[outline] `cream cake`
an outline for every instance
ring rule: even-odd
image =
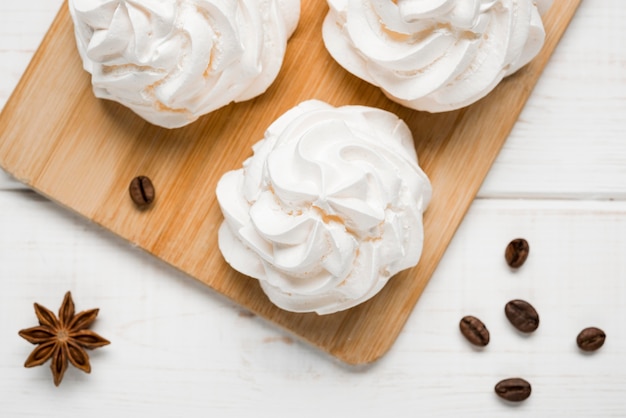
[[[262,140],[254,145],[253,154],[239,169],[225,173],[218,183],[216,195],[225,219],[219,230],[219,248],[226,261],[236,270],[259,280],[263,290],[274,304],[288,311],[327,314],[347,309],[366,301],[380,291],[393,275],[418,264],[423,244],[422,214],[431,199],[431,185],[418,163],[411,132],[405,123],[392,113],[371,107],[357,106],[334,107],[321,101],[311,100],[303,102],[285,113],[269,126]]]
[[[350,73],[380,88],[388,98],[410,108],[432,112],[450,111],[470,105],[485,96],[505,77],[515,72],[535,57],[543,45],[545,34],[541,16],[550,6],[551,0],[328,0],[329,10],[322,29],[324,43],[331,56]]]
[[[181,127],[194,121],[199,117],[233,102],[245,101],[264,93],[276,78],[282,64],[287,41],[297,26],[300,10],[300,0],[250,0],[230,1],[208,0],[69,0],[69,9],[73,20],[77,45],[85,70],[91,74],[94,93],[97,97],[116,101],[128,107],[150,123],[168,128]]]

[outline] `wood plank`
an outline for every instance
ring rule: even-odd
[[[4,106],[10,94],[14,89],[59,9],[63,0],[23,0],[19,2],[0,2],[0,109]]]
[[[337,416],[339,411],[367,411],[366,417],[508,417],[621,417],[626,409],[626,333],[623,326],[626,297],[626,202],[518,200],[475,200],[426,289],[391,351],[372,367],[344,367],[258,318],[245,314],[234,304],[152,256],[127,247],[127,243],[32,193],[0,193],[0,335],[5,336],[0,364],[0,399],[3,417],[48,417],[53,409],[55,417],[110,417],[136,411],[139,416],[205,416],[209,410],[221,418],[272,414],[276,417],[302,417]],[[74,292],[77,309],[96,307],[101,309],[93,329],[112,341],[111,346],[90,352],[93,371],[89,376],[70,366],[59,389],[53,386],[48,365],[26,370],[22,364],[34,346],[17,337],[17,330],[36,324],[32,302],[56,309],[66,289]],[[539,311],[542,323],[536,333],[525,338],[514,331],[503,315],[503,304],[515,297],[527,298]],[[492,388],[501,378],[520,374],[533,384],[532,398],[517,408],[499,401]],[[458,320],[469,312],[482,318],[491,331],[492,341],[484,350],[474,350],[458,333]],[[512,273],[503,261],[503,247],[511,237],[521,235],[529,239],[532,254],[521,270]],[[594,355],[581,354],[573,341],[578,331],[589,324],[602,327],[608,334],[606,345]],[[323,400],[312,408],[312,399]]]
[[[620,0],[583,1],[575,18],[550,59],[535,89],[479,192],[480,197],[511,197],[591,199],[626,199],[626,142],[623,137],[626,130],[626,84],[623,79],[626,66],[626,24],[626,8]]]
[[[499,85],[487,98],[463,110],[436,115],[412,111],[388,101],[379,90],[344,72],[329,56],[321,43],[320,26],[327,7],[323,0],[304,2],[299,27],[290,41],[284,66],[276,82],[262,97],[224,108],[183,129],[167,130],[150,125],[120,105],[94,99],[89,81],[75,50],[72,26],[65,3],[0,117],[0,165],[25,184],[162,259],[265,318],[345,362],[355,364],[372,362],[387,352],[399,334],[493,162],[580,1],[556,2],[545,18],[548,36],[543,51],[531,64]],[[225,264],[216,246],[216,232],[222,218],[214,196],[215,185],[223,172],[239,167],[268,125],[284,111],[309,98],[322,99],[334,105],[359,104],[380,107],[398,114],[412,128],[421,165],[432,180],[435,195],[425,216],[425,249],[419,266],[398,275],[373,299],[351,310],[331,315],[295,314],[280,310],[267,300],[256,281],[238,274]],[[152,177],[159,195],[151,211],[136,211],[127,195],[128,182],[138,173]]]
[[[621,80],[626,60],[622,43],[615,40],[626,39],[626,25],[619,24],[626,19],[626,8],[619,7],[619,0],[601,0],[597,2],[583,2],[575,19],[555,50],[538,83],[478,193],[479,197],[498,197],[626,199],[626,142],[621,137],[626,128],[626,102],[619,98],[626,96],[626,86]],[[5,104],[62,3],[60,0],[26,0],[15,3],[0,2],[0,109]],[[0,171],[0,189],[25,187],[19,183],[8,181]],[[582,112],[587,116],[572,118],[572,113]]]
[[[626,129],[626,101],[619,99],[626,96],[626,85],[622,81],[626,59],[622,39],[626,39],[626,26],[619,23],[626,19],[626,8],[620,6],[622,0],[599,0],[592,2],[582,2],[577,14],[554,52],[539,81],[477,195],[484,198],[521,197],[535,198],[610,199],[626,199],[626,143],[623,139],[623,133]],[[0,2],[0,109],[5,104],[18,82],[61,4],[61,0],[24,0],[19,2]],[[20,183],[8,181],[0,171],[0,189],[26,187]],[[586,117],[572,117],[582,112]]]

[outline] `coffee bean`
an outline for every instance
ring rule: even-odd
[[[462,318],[459,325],[460,326],[460,330],[463,335],[468,341],[474,345],[482,347],[486,346],[489,342],[490,338],[489,332],[482,321],[477,318],[469,315]]]
[[[511,241],[507,246],[505,252],[505,258],[508,265],[513,268],[518,268],[523,265],[527,258],[529,254],[529,244],[524,238],[518,238]]]
[[[539,315],[532,305],[525,301],[521,300],[512,300],[505,305],[505,314],[508,319],[515,328],[522,332],[529,333],[535,331],[539,325]]]
[[[589,327],[582,330],[578,335],[576,340],[578,346],[581,350],[589,352],[597,350],[602,347],[604,343],[606,338],[606,334],[601,329],[594,327]]]
[[[495,391],[498,396],[508,401],[515,402],[519,402],[528,398],[531,393],[531,384],[522,378],[508,378],[510,379],[505,379],[499,382],[495,385]]]
[[[153,202],[155,198],[155,190],[153,185],[151,181],[148,177],[144,176],[136,176],[131,182],[129,186],[129,190],[130,196],[133,201],[137,206],[141,208],[145,208]]]

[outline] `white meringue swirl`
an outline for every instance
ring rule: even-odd
[[[259,280],[264,291],[275,305],[288,311],[327,314],[350,308],[370,298],[382,289],[393,275],[418,263],[423,245],[422,214],[431,198],[430,182],[418,165],[411,132],[405,123],[391,113],[379,109],[360,106],[334,107],[321,101],[311,100],[304,102],[282,115],[267,130],[264,138],[253,146],[254,153],[240,169],[225,173],[218,183],[216,194],[225,219],[219,230],[219,247],[225,259],[234,269]]]
[[[97,97],[120,102],[151,123],[168,128],[180,127],[195,121],[198,117],[235,101],[248,100],[264,92],[274,81],[281,67],[287,41],[297,26],[301,0],[69,0],[69,9],[74,22],[77,45],[85,70],[91,73],[94,93]]]
[[[354,75],[380,88],[390,99],[413,109],[437,112],[453,110],[472,104],[486,95],[505,77],[515,72],[535,57],[543,45],[545,34],[540,12],[549,9],[550,0],[329,0],[330,9],[323,24],[323,37],[326,48],[336,61]]]

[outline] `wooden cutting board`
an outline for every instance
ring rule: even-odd
[[[377,89],[348,74],[330,58],[321,41],[321,22],[327,10],[325,0],[303,0],[301,18],[297,31],[289,42],[285,62],[278,79],[264,95],[248,102],[228,106],[178,131],[153,127],[119,104],[93,98],[89,76],[83,69],[75,47],[72,23],[65,3],[0,117],[0,166],[33,189],[98,224],[178,268],[241,305],[347,363],[360,364],[375,361],[391,347],[425,287],[516,120],[557,43],[581,0],[556,1],[545,18],[547,40],[542,52],[532,63],[500,84],[487,98],[463,110],[434,115],[407,109],[388,101]],[[397,275],[376,297],[354,309],[326,316],[288,313],[270,304],[256,281],[235,272],[223,260],[217,246],[217,230],[222,218],[214,193],[217,181],[226,170],[237,169],[251,153],[251,145],[263,137],[264,131],[279,115],[305,99],[321,99],[334,105],[359,104],[379,107],[394,112],[408,123],[413,133],[420,163],[432,182],[434,195],[424,219],[426,239],[420,265]],[[128,197],[129,180],[139,174],[150,176],[157,190],[157,199],[151,210],[138,211]]]

